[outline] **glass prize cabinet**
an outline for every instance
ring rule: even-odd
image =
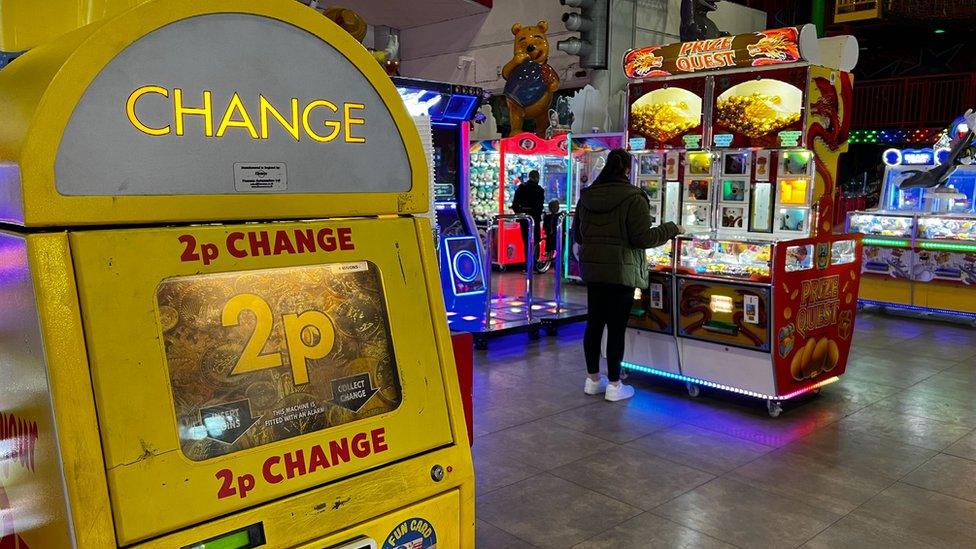
[[[918,188],[902,189],[901,184],[912,174],[936,168],[946,157],[947,150],[919,149],[890,149],[882,155],[886,166],[879,208],[874,210],[849,212],[847,218],[847,230],[865,235],[862,266],[864,277],[861,295],[862,303],[963,316],[969,320],[976,319],[976,292],[969,290],[976,282],[976,166],[959,166],[951,173],[944,187],[935,189]]]

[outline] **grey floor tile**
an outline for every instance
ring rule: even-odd
[[[832,425],[783,447],[783,453],[804,456],[830,467],[843,467],[853,471],[863,471],[869,474],[881,474],[894,481],[900,479],[937,454],[936,451],[857,431],[843,429],[836,425]]]
[[[477,520],[476,525],[476,549],[534,549],[535,546],[516,537],[482,520]]]
[[[899,413],[888,408],[872,405],[840,421],[838,425],[842,428],[895,440],[903,443],[935,450],[942,450],[955,442],[968,433],[972,427]]]
[[[944,450],[945,453],[959,457],[965,458],[971,460],[976,461],[976,429],[974,431],[960,439]]]
[[[477,514],[483,520],[539,547],[561,549],[582,542],[639,514],[641,510],[546,473],[495,491],[478,499]]]
[[[770,492],[791,498],[838,515],[845,515],[892,484],[894,480],[878,472],[864,469],[853,469],[840,465],[821,462],[816,457],[776,450],[731,472],[726,476]]]
[[[680,424],[671,428],[649,434],[624,445],[625,447],[637,449],[668,460],[683,464],[715,474],[721,474],[747,463],[772,450],[771,446],[763,445],[688,424]]]
[[[657,508],[653,512],[698,531],[740,547],[761,548],[780,548],[795,547],[805,542],[834,522],[841,516],[807,504],[803,501],[781,496],[729,478],[718,478],[680,497]]]
[[[616,527],[575,546],[574,549],[735,549],[735,547],[651,513],[644,513],[625,522]]]
[[[931,366],[911,365],[905,364],[895,357],[880,357],[873,355],[869,355],[849,361],[844,378],[851,378],[903,388],[909,387],[939,373],[945,368],[951,367],[952,363]]]
[[[951,423],[958,423],[972,426],[976,425],[976,400],[972,393],[964,396],[953,394],[937,394],[927,391],[919,391],[912,387],[902,392],[884,399],[874,405],[880,408],[885,408],[899,413]]]
[[[826,529],[804,545],[801,549],[849,549],[853,548],[862,549],[933,549],[935,546],[889,523],[850,515],[843,518]]]
[[[476,440],[472,448],[475,470],[476,488],[478,495],[483,494],[539,474],[542,470],[511,458],[504,446],[496,443],[492,440],[483,437]]]
[[[554,469],[552,474],[644,510],[649,510],[714,478],[712,474],[653,456],[635,449],[615,448]]]
[[[945,454],[939,454],[921,466],[901,481],[902,482],[976,503],[976,461]]]
[[[915,540],[933,547],[969,549],[976,546],[976,503],[901,483],[897,483],[854,511],[850,516],[890,533],[893,540]],[[890,547],[902,547],[899,545],[890,545]]]
[[[663,429],[677,424],[679,420],[669,415],[633,407],[618,406],[600,399],[592,404],[572,409],[553,416],[552,420],[556,423],[618,444],[625,443],[657,430]]]
[[[476,444],[484,443],[490,445],[494,450],[505,453],[511,460],[542,470],[549,470],[607,450],[615,445],[607,441],[557,424],[550,420],[539,420],[485,436],[483,439],[476,440]]]

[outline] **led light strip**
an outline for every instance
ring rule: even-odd
[[[656,369],[627,362],[622,362],[621,365],[626,369],[663,377],[680,381],[693,383],[697,385],[719,389],[766,400],[778,400],[776,401],[788,400],[835,382],[839,380],[838,376],[828,378],[815,384],[781,396],[772,396],[757,392],[717,383],[683,375]]]
[[[909,240],[901,239],[887,239],[870,237],[866,237],[861,240],[863,245],[907,248],[911,247],[911,243]]]
[[[931,313],[970,319],[976,319],[976,313],[943,309],[891,303],[871,300],[859,299],[859,304],[869,306],[877,306],[889,309],[902,310],[914,312]]]
[[[919,247],[923,249],[946,251],[969,252],[976,252],[976,244],[955,243],[947,242],[919,242]]]

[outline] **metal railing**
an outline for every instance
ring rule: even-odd
[[[937,75],[862,81],[855,81],[853,98],[852,127],[856,129],[944,127],[967,110],[976,106],[976,73],[953,73]]]
[[[492,299],[493,292],[492,287],[492,251],[496,245],[494,236],[502,220],[510,220],[518,222],[525,221],[528,225],[527,244],[525,254],[525,276],[526,280],[524,296],[525,308],[527,312],[527,320],[532,321],[533,279],[535,253],[531,253],[535,248],[535,242],[534,233],[535,223],[533,218],[526,214],[498,214],[490,218],[485,237],[483,268],[487,295],[485,302],[485,327],[490,329],[491,325]]]

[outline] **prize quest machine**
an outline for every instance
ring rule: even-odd
[[[411,115],[427,117],[430,123],[430,156],[432,160],[434,218],[443,293],[450,329],[458,331],[478,331],[481,326],[487,292],[482,262],[482,247],[467,198],[469,194],[469,125],[482,101],[482,89],[461,85],[396,77],[392,79]],[[418,126],[423,138],[424,128]]]
[[[858,235],[831,234],[838,155],[845,151],[850,118],[851,74],[817,65],[820,47],[812,24],[709,40],[630,50],[625,57],[625,73],[636,81],[630,85],[629,141],[635,155],[634,181],[647,190],[659,219],[684,225],[688,233],[671,246],[648,251],[651,285],[635,292],[635,303],[627,336],[626,368],[685,381],[693,397],[704,385],[765,399],[772,417],[782,412],[781,402],[837,380],[844,371],[851,343],[860,269],[860,244]]]
[[[937,168],[947,160],[950,140],[962,138],[969,130],[963,119],[958,119],[935,148],[913,149],[889,149],[882,154],[886,169],[878,209],[848,213],[848,230],[865,234],[860,297],[862,304],[960,317],[976,322],[976,220],[976,166],[961,165],[953,170],[943,188],[900,189],[901,183],[916,173]]]
[[[12,547],[318,548],[473,547],[473,471],[429,223],[417,215],[429,209],[426,165],[417,132],[392,83],[369,53],[343,30],[312,10],[291,0],[159,0],[145,3],[30,50],[0,72],[0,220],[0,292],[2,305],[0,402],[8,451],[0,456],[0,532]]]

